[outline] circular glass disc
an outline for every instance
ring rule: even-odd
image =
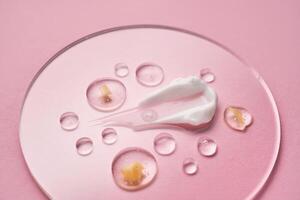
[[[33,177],[49,197],[55,199],[89,200],[106,199],[116,200],[121,199],[137,200],[142,199],[193,199],[197,196],[202,199],[251,199],[259,192],[270,175],[278,155],[280,140],[280,126],[278,112],[272,95],[262,78],[229,50],[206,38],[191,32],[160,26],[132,26],[98,32],[79,40],[68,46],[45,65],[29,89],[23,106],[20,124],[20,141],[26,162]],[[99,138],[99,133],[105,127],[97,126],[90,126],[90,121],[114,112],[121,111],[135,107],[138,101],[151,92],[167,84],[175,78],[194,75],[199,76],[200,70],[208,66],[215,78],[213,82],[208,83],[218,94],[218,108],[212,126],[199,134],[177,129],[173,130],[159,129],[136,132],[122,127],[118,128],[118,141],[112,145],[106,145]],[[142,190],[136,191],[123,190],[115,184],[111,169],[111,165],[118,152],[130,146],[141,147],[155,156],[159,173],[153,183]],[[116,104],[109,103],[104,105],[113,105],[111,109],[101,109],[103,101],[92,107],[86,98],[86,92],[92,81],[110,77],[126,87],[126,100],[122,101],[125,93],[118,93]],[[227,125],[223,118],[225,109],[230,106],[246,108],[253,118],[253,122],[242,135]],[[135,70],[144,63],[154,63],[161,68],[164,74],[163,78],[155,79],[155,87],[148,87],[137,81]],[[171,132],[176,142],[176,150],[171,156],[159,156],[153,148],[153,139],[159,132]],[[200,156],[197,145],[200,136],[211,138],[218,143],[218,153],[212,157]],[[57,119],[66,111],[71,111],[77,114],[80,120],[80,125],[68,135]],[[87,156],[80,156],[75,148],[77,139],[89,137],[93,142],[93,152]],[[191,177],[182,172],[182,162],[187,158],[192,158],[199,166],[199,171]],[[125,79],[115,76],[115,66],[121,61],[125,63],[130,72]],[[111,87],[102,89],[102,95],[114,95],[114,91]],[[143,77],[147,77],[142,70]]]

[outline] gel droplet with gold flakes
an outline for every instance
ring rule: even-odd
[[[129,186],[135,186],[140,185],[145,176],[143,171],[144,169],[144,165],[139,162],[135,161],[127,166],[123,167],[121,171],[123,177],[123,181]]]
[[[112,173],[115,183],[121,188],[125,190],[132,191],[138,190],[146,187],[151,184],[154,180],[157,174],[158,170],[157,163],[153,155],[149,152],[141,148],[137,147],[131,147],[123,150],[119,153],[117,155],[114,159],[112,165]]]
[[[101,96],[100,95],[100,100],[104,101],[102,102],[104,103],[108,103],[112,102],[112,98],[111,96],[112,94],[109,88],[106,84],[102,84],[104,85],[100,86]]]
[[[93,82],[89,85],[86,94],[88,102],[92,107],[100,111],[112,111],[122,106],[125,101],[126,97],[126,89],[124,85],[119,81],[114,79],[108,78],[103,78],[105,79],[100,79]]]
[[[253,117],[252,116],[248,111],[247,109],[240,107],[230,106],[226,108],[224,114],[224,119],[227,125],[231,128],[238,131],[242,131],[246,130],[247,127],[251,125],[253,121]]]

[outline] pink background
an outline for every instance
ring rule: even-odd
[[[1,96],[0,113],[0,200],[13,199],[46,199],[31,177],[23,159],[19,143],[18,132],[19,115],[25,92],[34,75],[51,56],[66,45],[83,36],[99,30],[122,25],[133,24],[160,24],[178,27],[193,31],[209,37],[227,46],[246,60],[259,72],[268,84],[277,102],[282,122],[282,146],[278,163],[270,180],[260,198],[265,200],[290,199],[298,199],[300,195],[297,183],[299,178],[300,161],[299,152],[300,154],[299,123],[295,113],[300,112],[300,107],[296,104],[300,99],[297,88],[300,83],[298,66],[300,62],[299,54],[300,50],[299,28],[300,2],[289,0],[284,2],[275,0],[271,1],[212,1],[208,2],[200,1],[164,1],[154,0],[150,2],[142,1],[69,1],[65,0],[45,3],[41,1],[10,1],[0,0],[0,92]]]

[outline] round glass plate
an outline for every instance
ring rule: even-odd
[[[233,53],[215,42],[192,32],[168,27],[143,25],[117,28],[94,33],[75,42],[65,48],[48,61],[33,81],[25,99],[20,122],[20,139],[24,157],[32,175],[42,189],[51,199],[62,200],[68,199],[77,200],[87,199],[92,200],[105,199],[118,200],[122,199],[139,200],[163,199],[167,200],[180,199],[198,200],[203,199],[253,199],[267,181],[275,164],[279,149],[280,139],[280,125],[278,113],[274,100],[267,86],[260,76]],[[153,129],[137,132],[124,127],[113,127],[116,131],[119,139],[112,145],[107,145],[102,142],[101,131],[105,128],[100,126],[91,126],[91,120],[107,115],[108,113],[93,108],[89,103],[86,96],[87,89],[93,81],[105,78],[111,78],[122,83],[126,89],[126,101],[112,113],[135,107],[138,101],[150,92],[168,83],[175,78],[193,75],[200,76],[200,71],[207,68],[213,73],[215,80],[208,83],[218,94],[218,106],[214,121],[210,128],[204,131],[197,133],[179,129]],[[158,173],[152,184],[138,191],[126,191],[116,185],[111,170],[113,161],[119,152],[131,146],[141,147],[153,155],[157,163]],[[224,111],[229,106],[245,107],[254,118],[253,124],[243,133],[230,129],[223,119]],[[164,76],[158,85],[145,86],[136,79],[136,70],[144,63],[153,63],[161,68]],[[176,142],[176,150],[172,155],[164,156],[157,154],[153,147],[153,140],[161,132],[171,134]],[[199,154],[197,144],[200,138],[211,138],[218,144],[218,152],[213,157],[205,157]],[[61,114],[68,112],[75,113],[78,117],[78,127],[70,131],[64,130],[60,123]],[[187,158],[191,158],[198,163],[198,172],[191,177],[182,172],[182,163]],[[124,62],[130,71],[126,77],[118,77],[115,73],[115,65]],[[110,89],[105,86],[98,89],[102,92],[104,102],[112,101]],[[82,143],[80,150],[90,150],[84,157],[78,153],[78,139],[87,138],[88,142]]]

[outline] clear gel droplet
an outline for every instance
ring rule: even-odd
[[[210,83],[214,81],[215,79],[215,75],[209,70],[211,69],[206,68],[201,70],[200,71],[200,78],[204,81],[208,83]]]
[[[119,63],[115,65],[115,75],[122,78],[127,76],[129,73],[129,69],[127,65],[123,63]]]
[[[224,115],[224,119],[227,125],[231,128],[238,131],[243,131],[249,126],[252,124],[253,119],[251,115],[245,108],[239,107],[230,106],[225,110]]]
[[[86,137],[85,137],[78,139],[76,143],[76,145],[77,153],[82,156],[86,156],[92,153],[93,149],[93,143],[91,139]]]
[[[162,82],[164,78],[164,74],[163,69],[159,66],[155,64],[146,63],[139,66],[136,71],[136,75],[137,81],[141,84],[145,86],[153,87],[158,85]]]
[[[112,165],[112,172],[115,183],[121,188],[123,189],[132,191],[141,189],[146,187],[152,183],[156,176],[158,171],[157,163],[153,155],[149,152],[141,148],[135,147],[131,147],[123,150],[119,153],[117,155],[114,159]]]
[[[183,165],[183,170],[185,174],[190,175],[195,175],[198,171],[198,165],[195,160],[191,158],[188,158],[184,160]]]
[[[74,130],[78,127],[79,123],[79,118],[75,113],[71,112],[65,112],[67,113],[63,113],[60,118],[60,122],[62,129],[67,130],[65,131],[70,131]]]
[[[158,117],[156,112],[153,110],[146,110],[142,112],[141,115],[142,119],[146,122],[151,122],[157,119],[157,117]]]
[[[208,157],[215,155],[217,151],[217,145],[214,140],[207,138],[205,139],[199,139],[198,144],[198,150],[201,155]]]
[[[172,135],[171,135],[167,133],[161,133],[155,137],[154,142],[154,148],[157,153],[161,155],[170,155],[175,152],[176,148],[176,142]]]
[[[102,132],[102,139],[103,143],[110,145],[115,143],[117,140],[118,135],[117,134],[116,130],[112,128],[105,128]]]
[[[103,79],[97,80],[91,83],[88,88],[86,93],[88,102],[92,107],[98,110],[103,111],[112,111],[122,106],[126,98],[126,89],[124,85],[120,81],[113,79],[109,78],[105,78]]]

